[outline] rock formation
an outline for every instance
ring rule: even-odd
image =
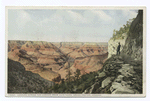
[[[74,74],[74,73],[77,69],[81,70],[81,75],[95,71],[97,71],[102,68],[103,64],[107,58],[108,53],[107,52],[107,43],[64,43],[54,43],[39,41],[22,41],[24,42],[18,41],[9,41],[10,45],[11,47],[9,49],[8,58],[21,63],[25,68],[26,71],[31,71],[31,72],[39,74],[42,77],[47,80],[57,82],[57,83],[61,81],[61,79],[66,79],[67,71],[70,70],[71,70],[73,76]],[[16,44],[11,45],[13,43],[18,43]]]
[[[10,40],[12,41],[8,40],[8,52],[12,50],[11,49],[21,48],[22,45],[26,43],[26,41],[18,41]]]
[[[57,72],[51,70],[55,64],[55,67],[57,64],[57,68],[53,69],[56,70],[55,69],[59,70],[59,66],[60,67],[58,63],[60,63],[61,62],[56,62],[55,59],[58,58],[58,61],[62,61],[59,59],[64,58],[65,57],[62,57],[60,58],[60,55],[58,55],[62,53],[54,51],[55,49],[55,47],[49,43],[43,42],[34,42],[28,41],[20,47],[14,46],[8,54],[8,58],[19,62],[25,67],[26,71],[31,71],[31,72],[39,74],[42,77],[50,81],[53,81],[54,79],[59,82],[60,81],[61,77]],[[56,78],[59,79],[59,80],[56,80]],[[51,64],[53,65],[50,65]]]
[[[112,55],[113,52],[110,52],[112,47],[111,45],[112,39],[109,42],[108,47],[108,53],[111,53],[111,55],[109,55],[109,59],[107,59],[102,68],[102,69],[103,70],[98,72],[98,76],[95,77],[95,81],[92,86],[86,89],[83,93],[90,93],[115,94],[142,94],[143,92],[143,61],[142,63],[143,59],[143,11],[141,10],[139,10],[138,14],[134,21],[131,24],[130,29],[128,34],[127,32],[127,37],[123,48],[120,55]],[[115,41],[118,42],[118,40]]]
[[[108,49],[109,55],[108,53],[108,57],[109,59],[112,55],[116,55],[117,51],[117,47],[119,42],[120,42],[121,47],[120,51],[122,51],[123,47],[125,44],[126,39],[127,37],[127,33],[125,33],[120,37],[122,37],[123,35],[124,39],[119,39],[121,38],[115,39],[115,40],[111,38],[108,43],[108,47],[109,45]]]
[[[129,33],[128,32],[128,37],[127,37],[125,45],[123,48],[122,54],[125,54],[131,56],[133,59],[142,61],[143,57],[143,10],[139,10],[138,13],[138,14],[135,20],[132,22]]]
[[[105,63],[103,67],[103,71],[97,74],[100,74],[94,78],[98,81],[93,84],[93,85],[97,84],[97,86],[94,90],[91,86],[91,89],[85,91],[84,93],[103,93],[120,94],[141,94],[142,92],[142,64],[139,63],[141,62],[133,60],[127,63],[128,62],[124,61],[124,58],[120,56],[114,56],[110,58],[105,62]]]

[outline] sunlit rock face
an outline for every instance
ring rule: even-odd
[[[121,46],[120,51],[122,51],[123,47],[124,47],[127,36],[127,33],[125,33],[121,36],[125,37],[123,39],[119,38],[114,40],[114,39],[111,38],[108,42],[108,52],[109,52],[108,57],[109,59],[112,55],[116,55],[117,54],[117,50],[118,44],[119,42]]]

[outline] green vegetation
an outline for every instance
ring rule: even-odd
[[[68,74],[66,76],[66,81],[70,83],[72,78],[71,76],[72,74],[70,70],[68,70]]]
[[[51,93],[83,93],[85,89],[91,86],[95,81],[95,76],[99,75],[95,72],[91,72],[88,74],[82,75],[81,77],[80,72],[80,71],[78,68],[75,73],[75,76],[71,76],[71,74],[69,70],[68,73],[66,77],[67,77],[66,81],[62,80],[61,84],[56,84],[50,88],[48,92]]]
[[[130,28],[131,22],[132,21],[136,18],[132,18],[134,19],[131,19],[131,21],[127,21],[127,24],[126,25],[122,25],[124,26],[122,27],[118,30],[113,29],[115,30],[113,30],[113,35],[112,39],[115,39],[113,40],[118,39],[124,39],[124,36],[121,35],[124,33],[128,33]]]

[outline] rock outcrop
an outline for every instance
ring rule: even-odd
[[[120,51],[122,51],[123,47],[125,44],[126,39],[127,37],[127,33],[125,33],[121,35],[125,38],[123,39],[115,39],[115,40],[111,38],[108,43],[108,52],[109,52],[108,57],[109,59],[112,55],[116,55],[117,51],[117,47],[119,42],[121,46]]]
[[[22,45],[26,43],[26,41],[16,41],[12,40],[10,41],[9,39],[8,44],[8,52],[11,51],[12,48],[18,47],[18,48],[22,46]]]
[[[122,50],[120,55],[116,55],[110,54],[109,57],[104,64],[101,71],[98,72],[98,76],[95,77],[95,81],[93,85],[85,90],[84,93],[90,93],[115,94],[142,94],[143,92],[143,49],[143,11],[141,10],[139,10],[138,14],[134,21],[131,24],[130,29],[128,34],[127,32],[127,37],[125,41],[124,46]],[[112,51],[112,49],[109,49],[108,47],[108,53],[114,53],[109,51]],[[112,42],[112,41],[113,40],[109,41]],[[111,44],[110,42],[109,45]]]
[[[122,53],[123,54],[125,54],[131,56],[133,59],[142,61],[143,57],[143,10],[139,10],[138,13],[138,14],[135,20],[132,22],[129,33],[128,34],[128,38],[127,36],[126,42],[123,48]]]
[[[99,93],[106,94],[104,93],[115,94],[141,94],[142,92],[142,63],[141,65],[139,61],[136,61],[134,60],[127,63],[121,56],[114,56],[110,58],[109,58],[104,64],[102,72],[98,73],[100,75],[95,77],[96,81],[90,89],[86,89],[84,93]],[[97,86],[96,88],[94,87]],[[93,89],[94,88],[96,89]]]

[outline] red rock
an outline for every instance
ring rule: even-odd
[[[81,72],[81,75],[95,71],[97,71],[101,69],[103,65],[104,62],[106,61],[108,53],[107,52],[107,46],[101,46],[94,43],[95,44],[85,43],[87,44],[79,43],[53,43],[38,41],[27,41],[21,44],[21,41],[18,45],[18,42],[9,42],[10,44],[8,45],[11,50],[8,54],[8,58],[19,62],[25,67],[26,71],[30,71],[34,73],[37,73],[42,77],[47,80],[57,82],[57,83],[61,81],[61,79],[66,79],[66,75],[69,73],[66,71],[70,70],[72,74],[73,77],[74,75],[74,71],[75,73],[78,68]],[[55,46],[56,44],[57,46],[57,47]]]

